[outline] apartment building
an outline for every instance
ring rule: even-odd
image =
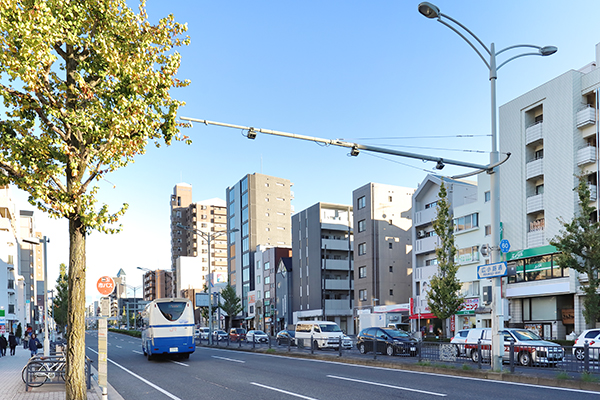
[[[255,289],[249,292],[248,314],[247,327],[259,329],[264,331],[272,335],[276,334],[278,330],[284,329],[281,324],[277,324],[280,320],[276,312],[276,303],[278,287],[276,285],[276,269],[282,258],[288,258],[292,256],[292,251],[291,247],[270,247],[259,245],[254,255],[255,267],[255,278],[254,285]]]
[[[243,315],[233,317],[234,326],[241,324],[242,318],[248,317],[249,309],[249,292],[256,290],[255,283],[255,264],[254,255],[258,246],[277,247],[291,246],[290,217],[293,210],[291,203],[293,196],[291,189],[292,183],[286,179],[255,173],[248,174],[235,184],[227,188],[226,192],[227,206],[227,229],[231,231],[227,238],[227,249],[229,282],[236,290],[237,295],[242,299],[243,307]]]
[[[25,308],[23,303],[24,295],[23,278],[19,276],[15,266],[19,259],[18,230],[18,223],[15,204],[12,200],[10,189],[7,185],[0,188],[0,334],[9,332],[15,329],[19,322],[25,322]]]
[[[586,326],[581,312],[583,294],[580,287],[586,283],[586,276],[558,265],[555,260],[556,249],[548,243],[561,229],[560,217],[569,222],[578,210],[578,197],[572,189],[578,184],[575,175],[583,174],[591,187],[591,201],[598,211],[598,105],[600,82],[600,43],[596,48],[596,60],[578,70],[571,70],[501,106],[499,110],[499,143],[501,152],[512,152],[512,157],[500,167],[501,217],[504,239],[509,240],[511,247],[507,257],[509,264],[516,267],[517,276],[509,278],[505,293],[510,302],[510,326],[521,326],[537,331],[544,337],[562,339],[571,332],[580,333]]]
[[[165,279],[166,291],[171,285],[173,294],[169,297],[180,296],[183,289],[195,288],[200,290],[207,286],[210,259],[210,271],[213,283],[226,281],[227,271],[227,238],[225,234],[227,227],[227,212],[225,200],[215,198],[193,203],[192,198],[192,186],[185,183],[175,185],[171,199],[171,218],[172,280]],[[195,264],[195,273],[189,270],[185,279],[177,269],[189,264]],[[188,261],[179,260],[180,257],[190,258]],[[207,246],[210,237],[210,250]],[[186,230],[178,225],[187,226]]]
[[[412,295],[412,275],[413,271],[411,221],[412,196],[415,189],[377,183],[369,183],[353,191],[354,217],[354,294],[357,312],[373,312],[373,307],[408,303]]]
[[[354,334],[353,312],[354,302],[353,223],[353,206],[320,202],[292,216],[292,273],[293,323],[304,320],[326,320],[335,322],[349,334]]]
[[[477,279],[476,268],[474,275],[472,270],[481,262],[479,255],[479,245],[485,241],[481,237],[481,228],[480,215],[485,215],[485,224],[490,219],[489,212],[477,201],[483,197],[484,204],[487,198],[485,193],[489,192],[489,179],[486,187],[480,188],[474,183],[450,179],[435,175],[429,173],[416,190],[412,198],[412,220],[413,224],[412,235],[414,245],[412,253],[412,258],[414,267],[412,280],[413,304],[411,316],[412,324],[411,329],[417,331],[425,327],[426,332],[434,332],[443,325],[432,313],[428,305],[428,298],[429,282],[438,269],[437,264],[436,247],[440,245],[440,241],[433,228],[433,222],[437,215],[437,202],[439,198],[439,190],[443,179],[447,192],[447,196],[450,206],[450,212],[456,220],[455,245],[459,249],[458,260],[460,264],[465,265],[459,271],[459,279],[464,282],[463,289],[470,298],[478,298],[478,292],[474,287],[478,285],[473,282]],[[472,325],[473,321],[470,315],[466,318],[461,318],[461,326]],[[478,195],[479,190],[484,190],[483,196]],[[465,234],[470,236],[459,237]]]
[[[275,280],[276,282],[275,312],[278,324],[278,330],[288,329],[293,323],[293,296],[292,257],[285,258],[281,258],[277,267]]]
[[[143,299],[146,301],[150,301],[161,298],[166,298],[171,297],[172,291],[172,287],[173,275],[172,271],[163,270],[157,269],[158,270],[146,271],[143,276]]]

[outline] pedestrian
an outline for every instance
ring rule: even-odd
[[[5,337],[3,333],[1,336],[0,334],[0,355],[4,357],[5,355],[6,357],[6,350],[8,343],[7,339]]]
[[[13,332],[11,331],[9,335],[8,342],[10,349],[10,355],[13,356],[15,355],[15,350],[17,345],[17,341],[15,336]]]
[[[42,345],[38,339],[37,338],[35,333],[31,333],[31,337],[29,340],[29,349],[31,353],[31,357],[37,355],[38,349],[42,347]]]

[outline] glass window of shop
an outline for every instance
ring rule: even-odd
[[[515,283],[527,281],[531,281],[558,278],[567,277],[569,276],[569,268],[563,268],[557,264],[556,259],[553,255],[544,255],[507,262],[509,266],[515,266],[516,271],[516,275],[508,278],[509,283]]]

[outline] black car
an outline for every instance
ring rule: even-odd
[[[362,355],[373,350],[374,344],[376,342],[376,351],[391,356],[398,354],[407,354],[413,356],[417,355],[417,340],[411,336],[408,332],[389,328],[371,327],[362,330],[357,337],[357,347]]]
[[[289,330],[283,330],[279,332],[278,333],[276,337],[277,342],[278,346],[283,344],[288,345],[288,343],[291,345],[296,345],[295,335],[295,331]]]

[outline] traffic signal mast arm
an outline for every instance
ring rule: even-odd
[[[337,139],[327,139],[278,131],[231,124],[186,117],[180,117],[181,120],[202,123],[206,125],[213,125],[244,130],[248,132],[248,138],[254,139],[257,132],[267,134],[327,144],[351,149],[351,155],[357,156],[360,150],[386,154],[403,157],[436,162],[436,169],[442,169],[445,164],[460,166],[477,170],[458,177],[463,177],[483,172],[492,172],[493,168],[505,162],[510,156],[509,152],[505,159],[492,165],[484,165],[471,163],[428,155],[418,154],[362,144],[347,142]]]

